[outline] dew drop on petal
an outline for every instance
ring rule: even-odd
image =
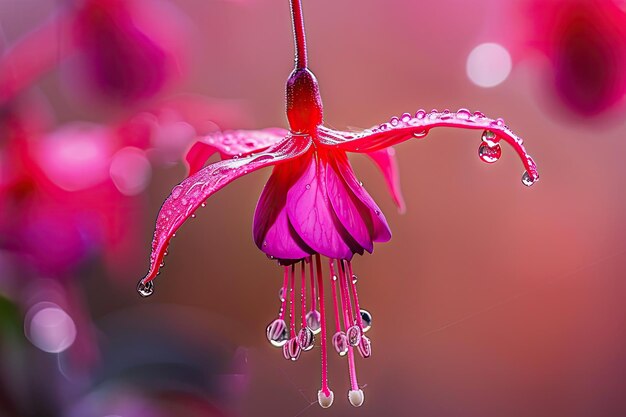
[[[481,160],[486,163],[493,163],[499,160],[501,153],[501,148],[499,144],[495,144],[494,146],[490,146],[486,143],[482,143],[479,147],[478,153]]]
[[[412,118],[410,114],[408,113],[404,113],[401,117],[401,121],[405,123],[406,123]]]
[[[150,281],[144,284],[142,279],[140,280],[137,286],[137,290],[139,294],[143,297],[147,297],[152,295],[154,291],[154,285],[153,281]]]
[[[423,119],[425,117],[426,113],[422,108],[415,113],[415,118],[419,119]]]
[[[171,194],[173,199],[177,199],[181,194],[183,190],[183,188],[181,185],[177,185],[172,189],[172,193]]]
[[[321,330],[321,314],[316,310],[310,310],[306,315],[306,319],[307,327],[311,329],[312,330],[314,334],[318,334]]]
[[[354,347],[356,347],[360,342],[362,334],[361,333],[361,329],[358,325],[354,325],[349,328],[348,329],[346,333],[347,340],[350,345]]]
[[[314,346],[315,339],[313,331],[309,327],[305,327],[299,330],[297,341],[302,351],[307,351],[311,350]]]
[[[399,118],[394,116],[394,117],[391,118],[390,123],[393,127],[398,126],[399,122]]]
[[[341,331],[334,333],[332,340],[332,343],[335,349],[340,356],[345,356],[348,351],[348,341],[345,333]]]
[[[499,139],[495,133],[493,131],[489,130],[485,130],[481,136],[481,140],[489,146],[494,146],[498,143]]]
[[[283,319],[277,319],[268,325],[266,332],[266,336],[271,344],[276,347],[282,347],[287,342],[288,338],[287,325]]]
[[[521,180],[524,185],[528,187],[532,186],[536,181],[526,170],[523,175]]]
[[[464,119],[466,120],[470,118],[471,116],[471,114],[469,110],[462,108],[463,109],[459,109],[456,113],[456,117],[459,119]]]
[[[367,332],[371,328],[372,322],[372,316],[367,310],[361,309],[360,312],[361,318],[363,325],[363,332]]]
[[[308,190],[310,190],[311,186],[310,184],[306,184],[305,188]]]

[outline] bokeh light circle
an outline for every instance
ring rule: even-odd
[[[471,82],[481,87],[486,88],[494,87],[505,81],[508,77],[512,68],[512,61],[508,50],[501,45],[496,43],[482,43],[474,48],[468,56],[466,66],[467,75]]]
[[[68,349],[74,342],[76,338],[77,332],[76,326],[72,318],[59,306],[53,303],[47,302],[42,302],[35,305],[28,311],[24,325],[25,327],[25,334],[32,344],[41,350],[50,353],[60,353]]]

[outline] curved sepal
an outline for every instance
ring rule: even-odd
[[[185,158],[189,171],[189,176],[193,175],[201,169],[207,161],[214,153],[219,152],[222,159],[229,159],[235,157],[240,157],[263,151],[279,142],[290,134],[287,130],[280,128],[269,128],[261,130],[239,130],[213,133],[206,136],[197,141],[189,150]]]
[[[367,153],[366,155],[370,158],[379,169],[383,175],[388,188],[393,200],[397,207],[399,213],[404,213],[406,209],[405,201],[401,189],[399,169],[396,157],[396,151],[392,146],[387,148]]]
[[[479,112],[471,113],[465,109],[461,109],[456,112],[434,110],[428,113],[423,110],[417,111],[415,115],[406,113],[399,117],[394,117],[388,122],[360,132],[345,132],[332,130],[322,126],[318,127],[318,137],[321,144],[327,146],[351,152],[368,153],[386,148],[413,138],[424,138],[432,128],[445,127],[463,129],[484,130],[483,138],[488,135],[487,143],[491,146],[496,146],[501,139],[507,142],[517,153],[527,172],[523,180],[526,185],[531,184],[538,180],[539,176],[536,165],[523,146],[523,140],[512,132],[505,124],[503,119],[492,119]]]
[[[206,167],[189,177],[173,188],[172,192],[164,202],[157,217],[156,226],[153,239],[149,270],[146,276],[142,279],[141,284],[146,284],[155,278],[161,265],[170,240],[178,229],[202,204],[206,199],[237,178],[264,167],[278,164],[304,154],[311,147],[311,140],[307,137],[289,137],[264,152],[240,158],[220,161]]]

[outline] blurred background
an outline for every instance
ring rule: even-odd
[[[185,174],[184,153],[197,137],[218,129],[284,126],[284,83],[294,64],[288,1],[255,0],[0,0],[0,417],[302,416],[333,415],[381,416],[626,416],[626,302],[626,164],[626,3],[620,0],[332,1],[303,1],[311,67],[320,82],[327,125],[339,129],[369,127],[409,111],[465,107],[505,121],[522,138],[538,165],[542,180],[530,189],[519,182],[524,169],[508,146],[497,164],[486,165],[477,158],[478,138],[475,132],[435,130],[424,140],[404,143],[396,147],[408,212],[398,215],[381,177],[369,160],[355,155],[353,167],[386,214],[395,237],[353,263],[359,278],[360,304],[373,314],[373,358],[358,362],[359,382],[365,387],[365,405],[354,410],[346,400],[348,378],[345,358],[330,356],[330,383],[336,402],[329,411],[318,408],[319,354],[309,353],[293,364],[267,342],[264,328],[275,316],[283,272],[255,247],[251,235],[253,209],[270,169],[240,179],[210,199],[204,209],[178,232],[152,298],[140,299],[134,288],[146,271],[155,217],[164,199]]]

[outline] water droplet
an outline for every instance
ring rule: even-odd
[[[363,358],[367,358],[371,357],[372,352],[371,347],[371,342],[369,338],[365,336],[362,336],[360,342],[358,346],[358,350],[361,355]]]
[[[360,343],[361,337],[362,336],[361,329],[358,325],[354,325],[347,329],[346,335],[348,343],[352,346],[355,347]]]
[[[363,187],[363,182],[361,181],[359,181],[359,186],[362,187]]]
[[[284,320],[280,319],[276,319],[271,323],[269,324],[266,330],[266,335],[269,341],[273,346],[278,347],[284,346],[288,339],[288,333],[286,324]]]
[[[352,283],[355,284],[357,283],[358,279],[357,275],[353,274],[352,277]]]
[[[379,210],[375,210],[375,215],[379,216],[381,213]]]
[[[419,119],[423,119],[425,117],[426,113],[422,108],[415,113],[415,118]]]
[[[263,244],[264,247],[267,247],[268,246],[268,242],[266,241],[264,241]]]
[[[524,185],[528,187],[532,186],[537,180],[539,178],[533,178],[526,170],[523,175],[521,180]]]
[[[311,329],[312,330],[314,334],[318,334],[321,330],[321,314],[316,310],[310,310],[306,315],[306,319],[307,327]]]
[[[482,142],[486,143],[487,145],[491,147],[495,146],[499,142],[499,138],[497,136],[493,131],[489,130],[485,130],[482,135],[481,138]]]
[[[479,147],[478,153],[481,160],[486,163],[493,163],[497,161],[500,157],[502,152],[499,144],[495,144],[494,146],[490,146],[486,143],[482,143]]]
[[[360,312],[362,322],[363,326],[363,332],[367,332],[371,328],[372,322],[372,316],[367,310],[361,309]]]
[[[341,331],[334,333],[332,340],[332,343],[335,349],[340,356],[345,356],[348,351],[348,341],[345,333]]]
[[[306,184],[305,188],[308,190],[310,190],[311,186],[310,184]]]
[[[194,212],[191,216],[191,218],[196,218],[196,214]]]
[[[337,275],[333,275],[331,279],[333,280],[331,281],[337,281],[338,278]]]
[[[399,122],[399,118],[394,116],[390,120],[390,124],[395,127],[396,126],[398,126]]]
[[[413,136],[416,138],[422,138],[426,136],[428,132],[428,131],[424,129],[425,130],[413,132]]]
[[[177,185],[172,189],[172,193],[171,194],[173,199],[174,199],[178,198],[181,194],[183,190],[183,188],[181,185]]]
[[[278,296],[280,301],[283,302],[285,301],[285,288],[281,287],[279,290]]]
[[[413,117],[408,113],[404,113],[401,117],[401,121],[405,123],[406,123]]]
[[[154,290],[154,285],[153,281],[150,281],[144,284],[142,279],[140,280],[137,286],[137,290],[139,294],[143,297],[147,297],[153,294]]]
[[[314,346],[315,339],[313,331],[309,327],[305,327],[300,330],[297,338],[298,344],[303,351],[307,351],[311,350]]]
[[[459,119],[468,119],[472,116],[471,115],[470,111],[464,108],[460,108],[456,113],[456,117]]]
[[[476,118],[485,118],[485,117],[484,113],[483,113],[479,111],[475,111],[473,115]]]
[[[203,208],[206,207],[206,203],[204,202],[202,203],[201,204],[202,209]]]
[[[283,347],[283,353],[285,358],[294,361],[298,360],[301,352],[301,349],[297,341],[297,338],[294,337],[287,342]]]

